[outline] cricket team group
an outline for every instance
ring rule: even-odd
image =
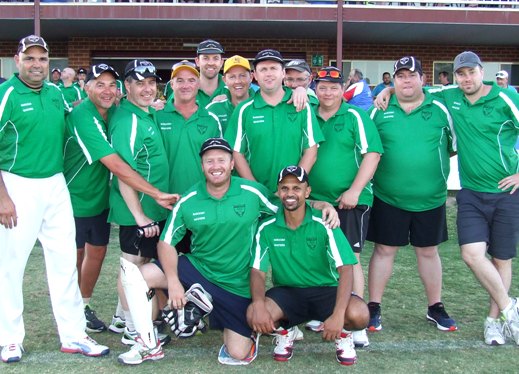
[[[454,58],[455,85],[424,88],[421,62],[416,56],[405,56],[394,62],[393,84],[379,92],[368,110],[355,106],[343,93],[350,82],[337,67],[327,66],[314,73],[303,59],[286,62],[279,51],[265,48],[251,61],[239,55],[227,57],[221,44],[211,39],[200,42],[194,62],[183,60],[174,64],[164,90],[165,100],[157,100],[158,72],[152,62],[142,59],[130,60],[121,76],[110,64],[93,65],[71,91],[81,94],[68,101],[65,94],[75,72],[66,70],[64,84],[49,82],[49,48],[43,37],[31,35],[20,40],[14,59],[18,72],[0,86],[0,332],[1,359],[5,363],[19,362],[24,354],[23,283],[26,264],[37,239],[42,245],[51,300],[62,352],[97,357],[110,352],[86,333],[117,332],[130,350],[117,356],[120,363],[131,365],[164,358],[164,347],[173,337],[189,338],[210,328],[223,331],[217,362],[226,365],[248,365],[257,357],[260,335],[273,336],[273,359],[288,362],[304,335],[297,325],[321,334],[323,339],[335,343],[335,357],[342,366],[357,363],[356,349],[369,346],[368,333],[382,330],[382,299],[399,248],[410,244],[415,251],[418,269],[428,301],[425,318],[441,331],[455,331],[459,328],[442,303],[442,266],[437,246],[447,240],[446,205],[450,157],[458,154],[461,189],[457,194],[457,232],[463,260],[489,295],[489,311],[482,327],[482,337],[488,345],[519,344],[519,299],[509,296],[519,231],[519,158],[514,146],[519,134],[519,95],[484,79],[483,63],[475,52],[463,51]],[[106,254],[112,226],[119,226],[120,270],[117,283],[118,303],[109,326],[97,317],[90,301]],[[369,298],[364,301],[365,277],[359,260],[366,239],[375,243],[366,278]]]

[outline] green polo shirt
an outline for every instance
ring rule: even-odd
[[[99,214],[109,208],[109,189],[110,172],[99,160],[104,157],[115,153],[107,137],[108,125],[92,102],[87,98],[72,111],[67,117],[67,124],[65,136],[64,157],[64,174],[70,194],[75,217],[91,217]]]
[[[272,271],[272,281],[274,286],[300,287],[301,288],[321,286],[337,286],[339,278],[337,268],[344,265],[352,265],[358,262],[346,238],[340,228],[332,229],[327,228],[321,218],[321,211],[313,210],[307,203],[304,220],[299,227],[294,230],[286,226],[283,208],[279,210],[275,217],[264,219],[259,225],[253,248],[253,256],[251,262],[251,267],[267,273],[270,264]]]
[[[206,107],[206,109],[217,116],[222,126],[222,130],[225,134],[227,128],[228,122],[235,108],[233,104],[229,92],[228,96],[224,99],[210,102]],[[255,95],[255,91],[251,88],[249,90],[249,98],[251,98]]]
[[[452,120],[444,103],[425,92],[425,98],[421,105],[408,114],[400,106],[395,95],[391,97],[387,111],[382,111],[372,108],[370,115],[377,127],[384,147],[384,154],[379,163],[373,180],[375,196],[385,202],[400,209],[419,212],[436,208],[445,203],[447,195],[447,187],[446,183],[450,170],[450,154],[453,150],[452,141]]]
[[[198,183],[185,193],[173,208],[161,236],[161,240],[174,246],[182,239],[187,229],[192,232],[191,243],[191,253],[186,255],[194,266],[206,279],[228,291],[240,296],[250,298],[249,277],[249,264],[251,256],[250,250],[256,230],[257,224],[262,214],[272,215],[277,211],[277,207],[268,201],[268,191],[261,184],[236,177],[231,177],[231,183],[228,191],[221,199],[217,199],[208,194],[205,180]]]
[[[74,102],[84,100],[82,99],[86,98],[86,93],[83,91],[81,89],[77,84],[72,84],[72,85],[68,87],[62,86],[60,88],[63,94],[63,96],[68,105],[72,108]]]
[[[318,114],[318,107],[315,108],[315,112],[326,141],[321,144],[318,150],[318,157],[309,175],[309,182],[311,189],[311,199],[326,201],[334,205],[338,205],[336,200],[342,193],[350,188],[357,174],[364,154],[370,152],[383,153],[383,148],[377,128],[366,112],[352,105],[343,102],[336,113],[326,121]],[[372,184],[368,183],[360,194],[358,204],[371,206],[373,199]]]
[[[291,97],[293,91],[285,87],[285,94],[280,103],[275,106],[267,104],[259,92],[252,98],[240,104],[233,113],[225,136],[234,150],[243,154],[246,158],[256,180],[264,185],[272,192],[277,191],[277,175],[285,166],[298,164],[305,150],[323,141],[324,139],[315,115],[308,104],[300,113],[296,111],[295,107],[287,102]]]
[[[228,89],[225,84],[221,75],[218,75],[218,85],[212,95],[208,95],[201,89],[199,89],[196,98],[196,100],[201,107],[205,107],[216,97],[223,94],[227,96],[229,93]]]
[[[163,110],[156,112],[157,119],[163,140],[166,152],[170,170],[169,184],[168,191],[179,193],[183,193],[194,184],[204,179],[203,173],[201,167],[201,159],[199,155],[200,149],[203,143],[210,137],[222,137],[222,130],[218,117],[201,107],[186,120],[175,108],[173,101],[168,102]]]
[[[68,109],[61,92],[57,86],[44,80],[41,90],[35,91],[24,84],[18,77],[16,72],[9,80],[0,85],[0,169],[26,178],[46,178],[63,171],[63,149],[65,125],[65,113]]]
[[[109,122],[109,129],[112,145],[121,158],[125,161],[148,182],[162,191],[167,191],[169,175],[168,163],[160,132],[156,123],[155,110],[150,107],[149,114],[127,100],[123,99]],[[119,190],[118,178],[114,176],[110,193],[110,208],[109,221],[122,225],[136,225],[135,219],[128,208]],[[147,217],[156,221],[164,220],[167,216],[167,210],[156,203],[154,199],[149,196],[139,192],[139,197],[143,210]]]
[[[491,91],[486,95],[473,104],[467,100],[462,90],[455,86],[449,86],[444,89],[431,89],[430,92],[443,98],[453,119],[457,143],[460,181],[462,187],[480,192],[497,193],[503,192],[498,186],[499,181],[506,177],[519,172],[519,161],[515,146],[519,133],[519,96],[508,90],[503,90],[495,82],[485,81],[484,84],[492,86]]]

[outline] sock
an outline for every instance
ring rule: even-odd
[[[117,316],[123,318],[124,318],[124,311],[123,311],[121,303],[119,299],[118,298],[118,303],[116,309],[115,316]]]
[[[126,322],[126,328],[130,331],[135,331],[135,327],[133,321],[130,311],[129,310],[127,311],[123,311],[125,320]]]
[[[486,319],[487,322],[491,323],[496,321],[500,321],[499,320],[490,316],[487,316]]]
[[[91,298],[89,297],[87,298],[83,298],[83,300],[84,306],[90,305],[89,304]]]

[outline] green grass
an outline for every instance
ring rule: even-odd
[[[119,342],[120,336],[111,333],[91,334],[95,339],[111,348],[110,356],[100,358],[90,358],[60,353],[58,336],[52,315],[45,276],[44,259],[40,247],[34,249],[27,266],[24,286],[26,337],[24,345],[27,352],[20,363],[7,365],[0,363],[0,373],[110,373],[127,372],[138,373],[171,370],[176,372],[203,373],[235,372],[240,371],[278,373],[292,372],[316,373],[357,372],[374,373],[519,373],[519,347],[510,343],[501,347],[489,347],[484,344],[482,337],[483,322],[488,308],[488,297],[461,259],[455,235],[454,222],[454,209],[449,207],[449,226],[451,239],[440,247],[444,277],[443,300],[450,315],[458,321],[459,331],[452,333],[440,332],[425,320],[427,302],[416,268],[416,261],[412,249],[402,247],[395,262],[394,273],[385,293],[383,303],[383,331],[370,335],[370,347],[357,351],[359,357],[358,364],[349,368],[341,367],[335,360],[333,343],[323,342],[318,334],[306,332],[304,341],[296,343],[294,356],[289,363],[274,362],[270,356],[272,351],[271,338],[261,337],[259,356],[253,364],[247,367],[224,367],[217,363],[216,356],[221,343],[221,332],[215,331],[186,340],[176,340],[165,348],[166,357],[160,361],[152,363],[148,362],[136,367],[127,367],[117,363],[117,355],[128,349]],[[116,284],[119,253],[116,230],[112,230],[112,240],[98,285],[91,303],[101,319],[109,322],[117,301]],[[366,269],[373,248],[369,243],[362,256],[362,263]],[[519,295],[519,289],[516,281],[510,294]],[[518,263],[514,260],[514,274],[518,274]]]

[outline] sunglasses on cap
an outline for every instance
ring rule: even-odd
[[[321,70],[317,72],[317,76],[320,78],[324,78],[329,77],[335,79],[342,78],[341,72],[336,70]]]
[[[141,75],[148,73],[149,74],[156,74],[156,70],[155,66],[144,66],[140,65],[140,66],[135,67],[128,71],[125,75],[125,77],[127,77],[135,72]]]

